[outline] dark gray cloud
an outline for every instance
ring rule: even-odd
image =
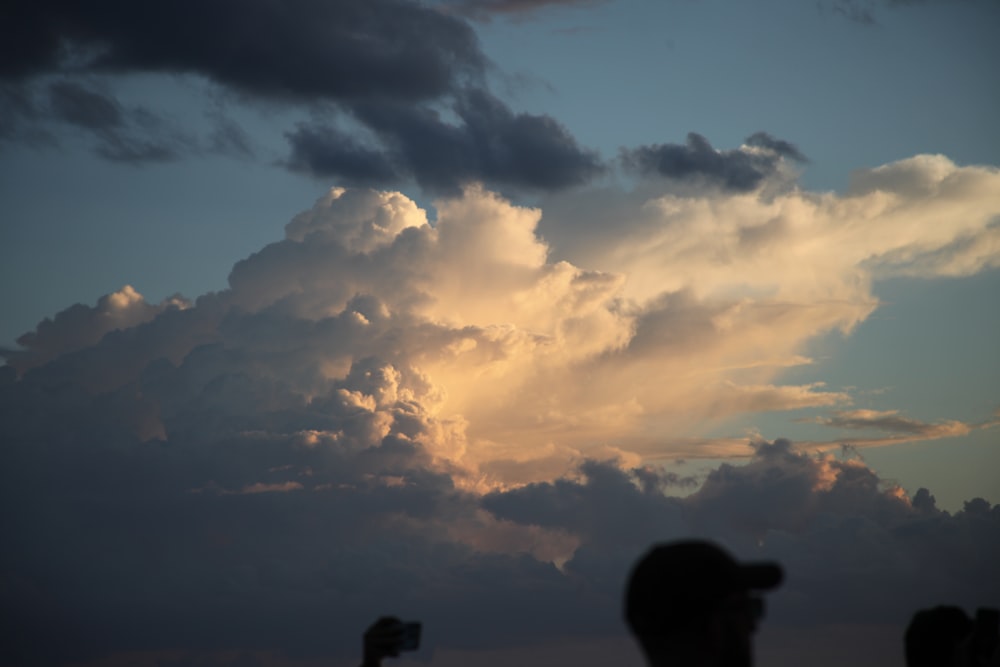
[[[714,149],[705,137],[696,133],[689,133],[685,144],[657,144],[622,150],[622,161],[626,167],[645,175],[658,175],[673,179],[702,181],[726,189],[736,191],[751,191],[777,172],[783,158],[801,161],[806,159],[793,144],[773,137],[763,132],[757,132],[746,140],[746,145],[757,150],[742,148],[721,151]]]
[[[358,184],[366,185],[395,183],[400,180],[401,175],[392,157],[380,147],[373,147],[363,144],[347,133],[336,128],[317,123],[303,123],[285,135],[291,149],[286,164],[292,170],[327,179],[332,178],[349,185]]]
[[[788,583],[773,596],[774,621],[782,625],[871,622],[902,625],[913,610],[944,600],[971,608],[997,598],[1000,588],[989,575],[991,555],[1000,552],[1000,507],[976,498],[954,515],[938,510],[928,490],[920,489],[911,501],[859,460],[816,457],[798,451],[786,440],[759,443],[753,460],[747,465],[720,464],[693,495],[678,499],[653,492],[639,482],[636,473],[593,462],[583,465],[584,480],[545,483],[484,497],[483,505],[500,518],[546,526],[561,525],[588,537],[565,568],[595,581],[620,583],[635,554],[636,545],[696,534],[720,541],[747,559],[774,559],[786,566]],[[944,548],[943,536],[952,535],[958,541]]]
[[[395,325],[358,302],[332,318],[312,323],[291,318],[278,309],[213,317],[211,301],[186,310],[168,310],[138,327],[139,338],[112,334],[93,347],[64,355],[0,385],[2,468],[5,535],[19,546],[0,557],[9,617],[3,659],[14,662],[29,655],[54,663],[102,658],[117,650],[208,651],[235,647],[301,657],[333,657],[354,651],[357,629],[389,606],[421,618],[450,646],[481,647],[530,642],[556,634],[581,637],[621,632],[618,609],[623,578],[635,556],[653,541],[695,534],[719,539],[746,557],[777,558],[789,568],[789,585],[773,599],[774,623],[857,622],[860,606],[871,622],[895,622],[932,596],[968,606],[997,593],[986,583],[1000,528],[1000,509],[977,499],[955,516],[939,511],[925,490],[908,503],[858,460],[819,459],[797,452],[786,440],[760,444],[750,465],[722,464],[686,499],[668,495],[677,475],[653,467],[626,472],[607,462],[584,461],[580,480],[565,479],[477,497],[456,490],[448,474],[431,470],[429,454],[417,443],[433,419],[394,389],[410,372],[373,356],[358,358],[343,378],[306,397],[302,378],[313,355],[300,348],[357,350],[361,339],[351,322],[358,306],[371,314],[370,324],[388,334]],[[563,571],[525,554],[489,554],[452,539],[442,526],[482,525],[480,507],[508,525],[572,534],[581,542]],[[119,387],[96,391],[79,380],[105,366],[134,355],[129,346],[155,351],[156,346],[176,343],[177,319],[186,318],[186,329],[213,328],[215,343],[188,342],[177,364],[162,358],[144,363]],[[162,433],[142,438],[135,427],[146,417],[162,423]],[[353,394],[379,400],[376,411],[343,400]]]
[[[457,13],[479,20],[489,20],[491,16],[499,14],[514,15],[528,14],[549,7],[589,7],[604,4],[610,0],[441,0],[442,5]]]
[[[308,100],[384,96],[396,99],[430,99],[451,91],[459,79],[479,74],[485,63],[472,29],[457,19],[405,0],[337,0],[319,3],[302,0],[283,2],[220,0],[200,2],[188,0],[145,8],[123,0],[93,3],[47,0],[7,3],[1,36],[0,77],[16,79],[59,71],[194,73],[255,96]]]
[[[324,178],[335,177],[371,185],[404,175],[430,191],[454,194],[468,181],[482,181],[507,186],[553,190],[585,183],[605,169],[597,154],[581,147],[564,127],[550,116],[515,113],[494,96],[480,89],[463,90],[453,108],[459,123],[448,122],[433,108],[412,105],[362,104],[353,106],[354,116],[376,134],[382,149],[366,147],[344,133],[326,126],[302,125],[287,136],[292,147],[291,166]]]
[[[0,139],[40,147],[57,145],[68,136],[82,136],[91,140],[93,153],[106,160],[137,165],[175,160],[194,154],[217,153],[246,158],[252,154],[250,138],[232,118],[217,110],[211,114],[212,129],[207,139],[202,139],[151,109],[141,106],[125,106],[117,98],[108,82],[90,77],[72,78],[62,77],[53,81],[4,85],[0,98],[0,106],[5,112],[4,120],[0,122]]]
[[[76,82],[62,80],[48,85],[49,112],[53,118],[89,132],[98,140],[95,150],[97,154],[111,161],[137,163],[169,161],[190,150],[195,142],[148,110],[141,108],[126,109],[112,96],[94,88],[89,88]]]
[[[581,148],[565,128],[549,116],[514,112],[484,87],[489,64],[471,27],[457,16],[408,0],[339,0],[323,3],[299,0],[276,4],[265,0],[194,2],[190,0],[146,9],[118,0],[93,5],[50,0],[36,3],[18,2],[10,7],[0,35],[5,51],[0,77],[29,91],[36,78],[49,75],[102,77],[111,82],[115,75],[131,73],[189,74],[204,77],[243,102],[274,101],[313,108],[315,120],[287,132],[290,154],[282,163],[290,169],[351,184],[397,184],[402,178],[437,192],[453,192],[469,181],[494,182],[501,186],[551,190],[583,183],[602,171],[595,153]],[[106,159],[136,163],[171,159],[205,150],[248,158],[253,152],[249,139],[232,117],[218,111],[208,140],[199,141],[168,128],[153,112],[124,110],[112,95],[68,80],[49,85],[50,119],[88,130],[98,137],[97,153]],[[331,109],[352,114],[374,137],[366,142],[353,137],[335,125]],[[2,132],[10,140],[27,138],[27,133],[11,128]],[[8,95],[6,107],[28,99],[23,92],[20,97]],[[441,118],[441,109],[457,118],[456,125]],[[505,4],[494,9],[513,12],[516,6]]]
[[[49,101],[52,114],[57,118],[73,125],[95,131],[104,131],[122,127],[124,123],[124,114],[117,100],[69,81],[60,81],[49,85]]]
[[[819,4],[820,9],[828,7],[831,12],[835,14],[843,17],[850,21],[863,25],[874,25],[878,23],[875,17],[875,3],[871,0],[835,0],[828,5]]]
[[[245,159],[252,158],[255,152],[252,139],[233,117],[227,113],[225,109],[219,108],[207,114],[214,127],[209,136],[209,150],[216,153]]]
[[[44,113],[28,90],[19,85],[3,83],[0,87],[0,141],[16,142],[35,147],[50,146],[55,144],[55,140],[51,133],[37,125],[36,119]]]
[[[634,485],[635,478],[611,465],[591,461],[583,463],[579,470],[585,477],[585,481],[558,480],[551,483],[532,484],[514,491],[489,494],[482,499],[483,506],[501,518],[518,522],[552,528],[563,528],[583,537],[588,544],[631,548],[633,552],[646,546],[649,535],[670,535],[683,534],[686,528],[682,500],[665,495],[655,484]],[[642,472],[646,480],[658,473],[650,468]]]
[[[808,158],[800,151],[796,145],[790,142],[776,138],[766,132],[758,131],[746,139],[745,142],[748,146],[753,146],[768,149],[782,156],[798,162],[808,162]]]
[[[157,126],[156,130],[146,130],[139,134],[125,134],[107,131],[99,132],[100,142],[94,150],[99,156],[112,162],[139,164],[171,161],[179,159],[184,153],[188,153],[196,145],[194,140],[181,134],[164,137],[159,130],[160,123],[154,115],[144,116],[144,125]]]
[[[249,315],[207,299],[186,310],[170,309],[151,321],[104,335],[98,343],[60,356],[0,384],[0,500],[14,512],[4,512],[0,525],[16,547],[0,555],[5,625],[0,659],[6,664],[32,659],[52,664],[105,657],[109,652],[131,650],[267,650],[294,657],[354,655],[359,628],[389,608],[421,619],[454,646],[476,646],[585,628],[593,610],[571,611],[572,584],[551,565],[525,555],[481,552],[448,535],[455,526],[485,530],[475,499],[455,489],[449,474],[432,470],[430,455],[419,442],[435,424],[412,395],[421,380],[411,370],[372,356],[358,356],[342,378],[331,383],[320,378],[310,348],[355,355],[362,340],[393,335],[395,317],[377,317],[379,305],[354,300],[342,315],[317,322],[300,321],[276,308]],[[120,369],[116,383],[89,381],[105,368]],[[373,330],[357,330],[357,308],[370,312]],[[290,347],[271,338],[283,330]]]

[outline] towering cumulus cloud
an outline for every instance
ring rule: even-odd
[[[961,435],[979,426],[956,421],[928,425],[894,412],[855,409],[849,391],[781,382],[781,369],[805,363],[804,344],[829,330],[850,331],[878,307],[871,283],[884,276],[968,275],[1000,263],[996,240],[1000,177],[996,169],[957,166],[942,157],[921,156],[858,174],[847,195],[806,193],[770,175],[754,190],[659,180],[629,192],[595,191],[551,198],[543,210],[519,207],[475,184],[436,204],[436,220],[401,193],[335,188],[287,224],[285,237],[236,264],[224,291],[152,305],[131,287],[61,312],[24,335],[0,377],[0,517],[5,663],[193,660],[205,665],[350,659],[359,629],[386,609],[425,620],[436,663],[552,641],[597,641],[588,659],[602,662],[622,630],[617,613],[625,567],[651,541],[692,533],[717,537],[745,555],[778,558],[790,568],[789,590],[776,598],[776,628],[840,627],[861,623],[897,631],[908,610],[942,599],[969,606],[1000,596],[992,570],[1000,545],[1000,508],[975,498],[953,515],[938,509],[929,491],[902,490],[856,459],[760,438],[714,440],[694,437],[708,425],[735,414],[815,407],[830,410],[818,423],[853,429],[876,428],[909,440]],[[702,478],[685,477],[662,464],[678,457],[733,457]],[[743,151],[779,162],[794,146],[757,134]]]

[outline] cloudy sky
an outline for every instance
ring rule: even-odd
[[[435,666],[641,664],[620,620],[621,590],[628,567],[650,543],[690,535],[713,537],[744,558],[781,560],[789,574],[759,640],[760,664],[902,665],[901,630],[915,608],[945,602],[973,608],[1000,600],[994,566],[1000,547],[1000,170],[999,3],[994,0],[820,0],[814,3],[706,0],[227,0],[162,2],[32,0],[4,4],[0,22],[0,418],[3,664],[298,665],[357,663],[361,630],[384,612],[425,621],[425,645],[414,661]]]

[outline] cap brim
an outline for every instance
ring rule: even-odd
[[[775,588],[779,586],[783,580],[784,576],[783,569],[776,563],[764,562],[762,563],[748,563],[740,565],[740,577],[744,586],[749,590],[766,590]]]

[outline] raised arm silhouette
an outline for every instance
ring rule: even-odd
[[[384,616],[375,621],[365,632],[363,636],[363,658],[361,667],[381,667],[382,660],[387,657],[397,657],[401,651],[416,649],[419,642],[419,624],[413,623],[404,623],[394,616]]]

